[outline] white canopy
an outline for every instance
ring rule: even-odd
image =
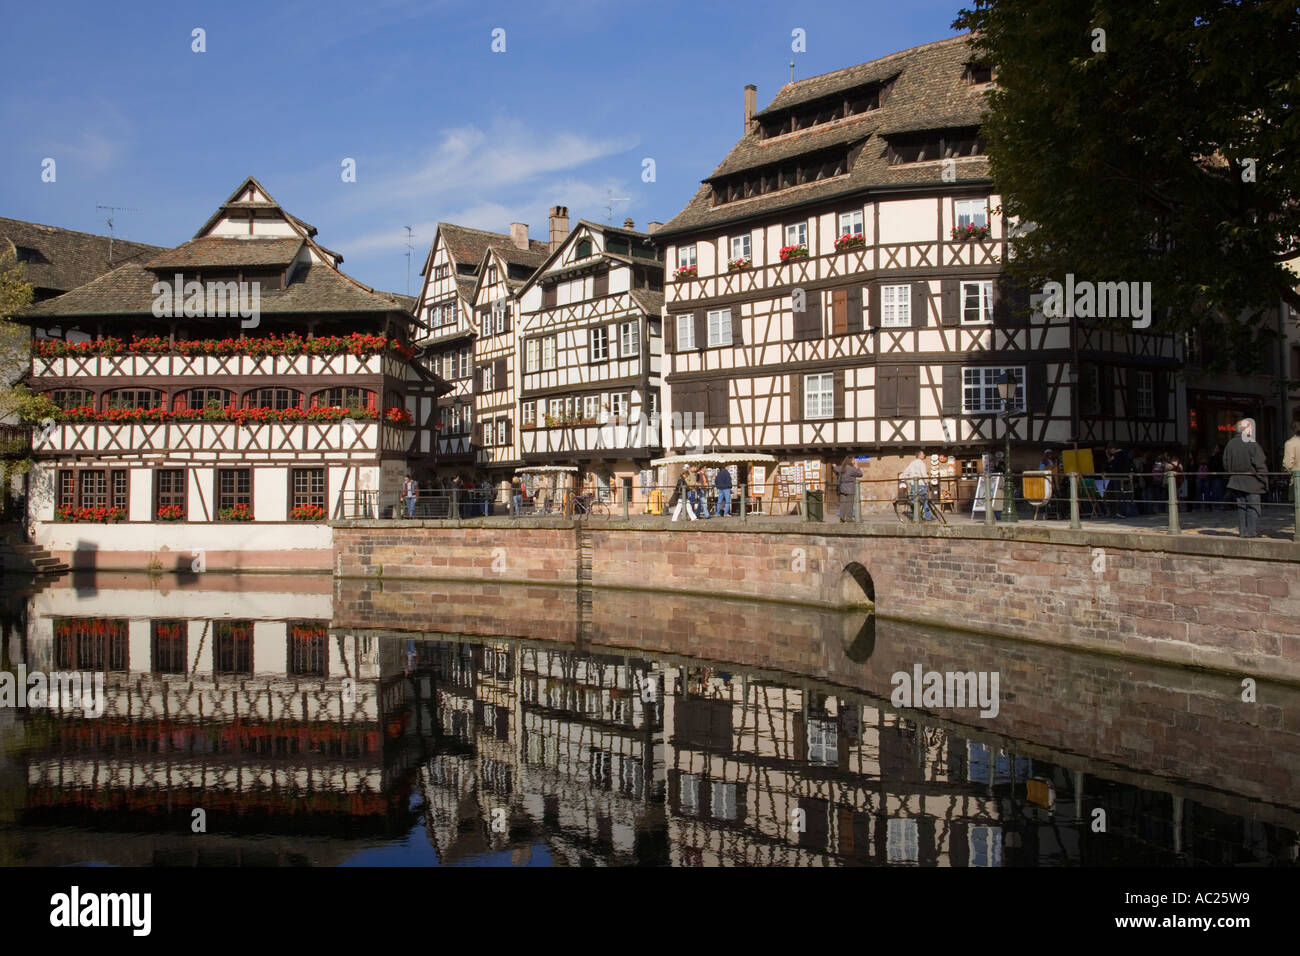
[[[778,459],[774,455],[759,453],[702,453],[698,454],[675,455],[650,461],[652,466],[661,466],[678,464],[703,465],[718,464],[723,465],[749,463],[754,464],[776,463]]]
[[[515,469],[517,474],[534,473],[538,474],[555,473],[576,473],[578,470],[577,466],[543,465],[545,466],[528,466]]]

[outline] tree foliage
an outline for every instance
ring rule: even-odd
[[[16,261],[16,253],[12,247],[0,247],[0,417],[8,417],[30,398],[30,393],[24,386],[12,386],[30,362],[30,329],[12,321],[10,317],[28,306],[32,300],[33,288],[26,280],[24,265]]]
[[[972,31],[976,55],[997,70],[984,130],[991,168],[1007,214],[1031,225],[1014,240],[1010,272],[1033,288],[1069,273],[1086,281],[1152,282],[1158,332],[1200,328],[1223,347],[1243,355],[1259,351],[1260,339],[1270,335],[1280,300],[1300,308],[1295,276],[1283,266],[1300,252],[1300,120],[1300,15],[1293,0],[1157,0],[976,0],[953,24]]]

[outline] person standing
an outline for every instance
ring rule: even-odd
[[[709,487],[709,481],[703,464],[696,466],[695,473],[695,480],[697,493],[696,506],[696,512],[698,516],[704,519],[710,518],[710,511],[708,503]]]
[[[714,481],[714,485],[717,495],[714,517],[726,517],[731,515],[732,478],[729,469],[724,466],[718,469]]]
[[[1282,469],[1288,473],[1288,481],[1291,481],[1291,474],[1300,470],[1300,419],[1293,423],[1292,429],[1293,433],[1284,445]]]
[[[838,479],[837,490],[839,498],[838,515],[841,522],[856,520],[856,508],[858,493],[858,481],[863,475],[862,469],[857,468],[851,456],[845,456],[840,465],[832,467]]]
[[[415,514],[415,509],[419,491],[418,484],[408,472],[404,480],[402,488],[402,498],[406,505],[407,517],[414,518]]]
[[[511,504],[511,513],[512,517],[521,517],[523,501],[523,485],[519,474],[512,475],[510,486]]]
[[[679,476],[673,493],[668,502],[670,508],[675,506],[671,520],[674,522],[679,520],[683,507],[685,507],[688,518],[692,521],[698,520],[692,506],[692,500],[693,495],[690,489],[691,480],[694,476],[687,465]]]
[[[1223,453],[1224,469],[1229,475],[1227,486],[1236,499],[1239,522],[1239,535],[1243,538],[1257,538],[1261,497],[1268,487],[1266,458],[1256,439],[1254,419],[1245,418],[1236,423],[1236,434],[1229,442]]]
[[[926,466],[925,451],[917,451],[916,457],[906,467],[900,475],[900,480],[905,482],[910,497],[914,499],[919,498],[922,504],[923,514],[926,520],[930,520],[932,516],[931,508],[928,496],[928,470]]]

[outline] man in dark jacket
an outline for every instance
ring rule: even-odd
[[[1246,418],[1236,424],[1236,434],[1229,442],[1223,453],[1224,470],[1230,474],[1227,486],[1237,500],[1240,538],[1257,538],[1261,496],[1267,490],[1267,465],[1264,453],[1256,439],[1254,419]]]
[[[731,472],[724,466],[718,469],[714,481],[714,486],[717,493],[717,498],[714,517],[725,517],[730,516],[731,508],[732,484]]]

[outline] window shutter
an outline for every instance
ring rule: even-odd
[[[622,357],[620,350],[622,346],[622,341],[619,334],[619,326],[616,324],[608,327],[607,333],[608,339],[607,355],[612,359]]]
[[[848,332],[847,318],[847,310],[848,306],[846,289],[835,289],[832,293],[832,335],[840,335]]]
[[[472,394],[480,394],[482,391],[482,383],[483,371],[482,367],[476,366],[473,371],[472,384]]]
[[[508,389],[506,381],[507,372],[506,368],[507,364],[506,359],[502,358],[495,361],[493,378],[494,390],[499,391]]]
[[[1025,327],[1029,325],[1028,298],[1027,290],[1019,284],[1014,282],[1007,275],[1001,275],[993,282],[993,319],[995,324],[1011,327]]]
[[[706,348],[708,344],[707,333],[708,329],[706,312],[701,311],[693,316],[694,322],[695,348],[700,349]]]
[[[807,334],[809,338],[819,338],[823,337],[821,291],[808,292],[806,297],[807,317]]]
[[[1099,384],[1099,404],[1101,415],[1107,417],[1113,417],[1115,413],[1115,391],[1114,368],[1109,365],[1100,365],[1098,378]]]
[[[873,328],[881,328],[881,316],[882,302],[881,287],[880,282],[872,282],[869,287],[868,327]]]
[[[1046,363],[1038,361],[1029,363],[1027,370],[1026,400],[1029,412],[1037,414],[1047,413],[1048,407],[1047,370]]]
[[[834,371],[833,386],[833,417],[838,420],[842,420],[845,416],[845,374],[843,370]]]
[[[710,426],[729,425],[729,406],[727,381],[718,382],[710,382],[707,387],[707,421]]]
[[[557,304],[557,286],[552,285],[543,289],[542,300],[543,308],[555,308]]]
[[[898,404],[898,417],[902,418],[915,417],[919,416],[919,369],[914,366],[900,368],[898,374],[897,398]]]
[[[860,333],[863,328],[862,303],[862,287],[854,286],[846,290],[846,332],[851,333]]]
[[[743,330],[741,312],[739,306],[733,308],[731,315],[732,337],[732,346],[744,345],[743,336]]]
[[[941,283],[941,325],[957,325],[960,320],[960,290],[959,281],[955,279],[944,279]]]
[[[665,353],[671,354],[676,352],[676,341],[678,316],[669,314],[664,324],[663,335],[664,341]]]
[[[603,272],[594,276],[593,287],[595,297],[602,297],[608,295],[609,285],[609,276],[608,272]]]
[[[898,367],[877,367],[876,379],[875,400],[877,418],[898,418]]]
[[[505,427],[504,443],[508,445],[513,442],[513,422],[511,418],[508,417],[503,419]]]
[[[912,328],[924,328],[928,323],[928,319],[930,295],[930,284],[926,281],[918,281],[912,283],[910,295],[911,300],[910,307],[910,316]]]
[[[791,421],[798,422],[803,420],[802,400],[803,396],[803,378],[801,374],[796,373],[789,375],[791,411],[790,415]]]
[[[942,391],[942,410],[944,415],[951,416],[960,416],[963,408],[963,395],[962,368],[958,365],[949,364],[943,366]]]

